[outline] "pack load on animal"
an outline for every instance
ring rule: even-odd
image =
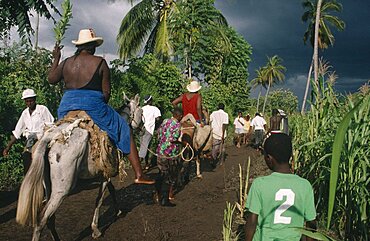
[[[286,113],[283,110],[279,109],[278,110],[279,114],[281,117],[280,125],[280,129],[281,133],[285,133],[285,134],[289,135],[288,121],[288,117]]]

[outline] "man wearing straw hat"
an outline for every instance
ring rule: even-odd
[[[26,138],[25,150],[22,155],[24,167],[24,174],[26,174],[28,170],[31,163],[31,159],[32,147],[36,142],[36,141],[42,137],[45,125],[51,124],[54,122],[54,118],[46,106],[36,104],[36,92],[32,89],[25,89],[22,94],[22,99],[24,100],[27,107],[22,113],[18,121],[14,130],[13,130],[11,138],[6,147],[3,151],[3,156],[7,156],[10,149],[17,139],[20,139],[22,135]]]
[[[58,118],[61,119],[70,111],[77,110],[84,110],[102,130],[107,132],[108,135],[117,147],[119,149],[126,154],[134,170],[136,178],[134,182],[138,184],[152,184],[155,182],[144,175],[140,163],[136,146],[130,129],[128,125],[114,109],[107,104],[109,100],[111,91],[110,76],[109,68],[104,58],[95,56],[96,47],[100,46],[103,42],[103,38],[96,36],[93,29],[82,29],[79,33],[78,39],[71,42],[76,45],[77,49],[74,55],[66,59],[59,64],[61,53],[61,48],[56,45],[53,52],[54,60],[48,76],[48,80],[50,84],[56,84],[63,80],[66,90],[62,98],[58,111]]]

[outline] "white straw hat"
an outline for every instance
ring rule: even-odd
[[[80,45],[92,42],[96,42],[96,47],[101,45],[103,42],[103,38],[101,37],[96,37],[96,35],[93,29],[89,28],[91,29],[84,29],[80,30],[78,38],[78,40],[72,40],[72,43],[76,45]]]
[[[199,91],[202,87],[198,81],[193,80],[193,81],[190,82],[190,84],[188,84],[186,88],[187,88],[188,91],[192,93],[195,92]]]
[[[27,89],[23,91],[22,95],[22,99],[24,99],[34,97],[36,96],[36,94],[33,89]]]

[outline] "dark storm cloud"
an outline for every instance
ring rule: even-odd
[[[307,26],[300,20],[304,11],[301,0],[216,0],[216,7],[220,9],[229,22],[253,47],[252,61],[249,67],[250,79],[254,78],[254,70],[266,64],[267,56],[277,55],[283,59],[283,65],[287,68],[285,84],[275,87],[290,89],[302,100],[306,83],[307,75],[313,51],[311,45],[303,45],[303,35]],[[343,12],[337,15],[346,22],[346,29],[342,32],[333,31],[336,41],[334,47],[324,51],[322,55],[333,67],[338,77],[335,87],[340,92],[353,92],[370,79],[370,0],[342,0]],[[71,44],[71,40],[77,39],[79,30],[83,28],[93,27],[97,35],[104,37],[104,44],[97,49],[97,55],[103,55],[109,61],[117,58],[117,49],[116,38],[121,21],[132,6],[129,1],[121,0],[81,0],[72,2],[73,6],[73,17],[70,23],[71,24],[62,43],[65,47],[62,53],[62,58],[69,56],[75,51],[75,47]],[[40,46],[45,48],[52,49],[54,45],[53,22],[41,18],[40,25]],[[61,1],[58,0],[56,6],[60,6]],[[255,96],[256,89],[251,94]]]
[[[286,83],[277,87],[289,88],[295,92],[301,100],[303,95],[310,62],[313,50],[309,43],[304,46],[303,39],[303,34],[308,26],[300,20],[304,10],[299,0],[292,0],[279,1],[271,0],[236,0],[222,1],[220,0],[216,2],[216,7],[220,9],[231,25],[252,45],[253,49],[252,61],[249,67],[250,78],[254,78],[254,71],[259,67],[265,65],[268,56],[277,55],[283,59],[283,65],[287,67],[286,78]],[[341,92],[353,92],[370,79],[370,1],[366,0],[347,0],[340,1],[343,5],[343,11],[337,15],[346,22],[346,28],[344,32],[333,31],[336,41],[333,47],[321,53],[325,60],[329,61],[339,78],[334,88]]]

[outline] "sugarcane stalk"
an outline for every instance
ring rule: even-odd
[[[56,42],[56,46],[60,46],[61,41],[65,38],[64,36],[66,31],[70,25],[69,22],[72,17],[72,5],[70,1],[71,0],[64,0],[61,5],[62,9],[62,15],[60,20],[58,21],[53,29],[54,31]]]

